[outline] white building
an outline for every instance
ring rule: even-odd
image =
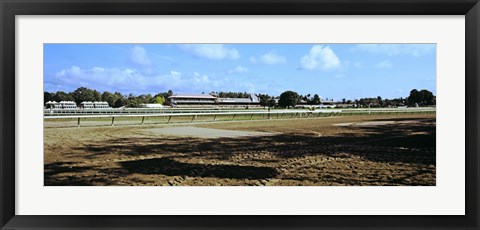
[[[86,109],[90,109],[94,108],[94,106],[93,102],[89,101],[83,101],[82,103],[81,101],[80,108]]]
[[[75,102],[71,101],[62,101],[58,103],[58,108],[65,109],[75,109],[77,108],[77,104]]]
[[[163,108],[165,107],[161,104],[155,103],[149,103],[145,104],[142,104],[141,107],[146,108]]]
[[[331,100],[321,100],[320,103],[320,108],[336,108],[338,103],[338,102]]]
[[[86,109],[105,109],[110,108],[108,102],[101,102],[97,101],[93,102],[89,101],[83,101],[80,105],[81,108]]]
[[[256,95],[252,94],[247,98],[221,98],[214,94],[178,94],[167,97],[172,106],[179,107],[217,107],[238,108],[259,107],[260,105],[259,99]]]
[[[107,103],[109,102],[99,101],[95,101],[94,103],[93,101],[94,108],[99,109],[106,109],[110,108],[109,104]]]
[[[46,108],[49,109],[54,109],[59,107],[59,104],[55,101],[48,101],[46,104]]]

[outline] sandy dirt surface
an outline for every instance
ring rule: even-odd
[[[344,123],[332,124],[335,126],[376,126],[387,125],[398,124],[402,124],[417,123],[422,121],[420,120],[400,120],[398,121],[394,120],[390,121],[387,120],[383,121],[378,121],[362,122],[352,123],[354,122],[348,123]]]
[[[391,185],[436,185],[436,132],[435,115],[375,115],[279,120],[274,120],[175,125],[149,125],[57,128],[45,125],[44,180],[46,186],[59,185],[115,185],[146,186],[155,185],[176,186],[257,185],[277,186],[346,185],[362,186]],[[163,133],[162,129],[175,133]],[[350,125],[337,126],[343,123],[350,123]],[[356,125],[367,122],[371,125]]]
[[[248,131],[228,130],[217,129],[196,127],[190,126],[176,126],[174,127],[164,127],[151,129],[147,129],[144,131],[165,136],[187,137],[204,138],[230,138],[256,136],[261,136],[274,135],[273,133],[263,132]]]

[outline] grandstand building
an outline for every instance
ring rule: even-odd
[[[168,98],[168,99],[170,103],[173,107],[204,107],[213,106],[215,103],[217,98],[215,96],[202,94],[177,94],[169,97]]]
[[[260,103],[258,97],[251,93],[249,98],[217,98],[217,104],[222,107],[242,108],[249,108],[260,107]]]
[[[260,107],[260,103],[258,97],[251,93],[249,98],[220,98],[214,94],[177,94],[169,97],[168,98],[171,106],[183,108],[188,107],[214,107],[241,108]]]

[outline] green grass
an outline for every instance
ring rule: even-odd
[[[170,116],[149,117],[148,115],[144,117],[143,124],[156,124],[179,123],[203,122],[234,121],[261,120],[272,119],[291,119],[295,118],[297,119],[314,118],[336,116],[345,116],[368,115],[368,111],[360,112],[349,112],[347,111],[342,113],[327,112],[319,113],[301,113],[269,114],[240,114],[232,115],[234,114],[218,115],[196,115],[176,116],[168,117]],[[84,117],[80,119],[80,126],[107,126],[112,124],[112,118]],[[435,111],[401,111],[383,112],[371,111],[370,115],[374,116],[379,115],[392,115],[415,114],[435,114]],[[124,125],[128,124],[133,125],[138,124],[138,125],[142,124],[142,116],[136,117],[115,117],[114,121],[114,125]],[[77,126],[78,118],[60,118],[56,119],[43,119],[47,123],[58,124],[65,123],[65,126]]]

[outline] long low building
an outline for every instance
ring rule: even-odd
[[[109,104],[107,102],[97,101],[92,102],[90,101],[84,101],[80,104],[80,108],[87,109],[105,109],[110,108]]]
[[[54,101],[48,101],[45,105],[46,110],[47,109],[80,109],[104,109],[111,108],[107,102],[99,101],[95,101],[93,102],[89,101],[85,101],[81,102],[79,108],[77,105],[74,101],[62,101],[58,102]]]
[[[172,106],[193,105],[214,105],[216,101],[217,97],[207,94],[208,95],[202,94],[177,94],[169,97],[168,98],[169,101]]]
[[[58,102],[54,101],[48,101],[46,104],[46,108],[49,109],[75,109],[77,108],[77,104],[75,102],[71,101],[62,101]]]
[[[336,108],[338,103],[340,102],[338,102],[331,100],[321,100],[320,103],[320,108]]]
[[[260,103],[258,98],[256,95],[252,94],[249,95],[249,98],[220,98],[215,95],[207,94],[176,94],[168,97],[170,104],[175,107],[218,107],[241,108],[260,107]]]

